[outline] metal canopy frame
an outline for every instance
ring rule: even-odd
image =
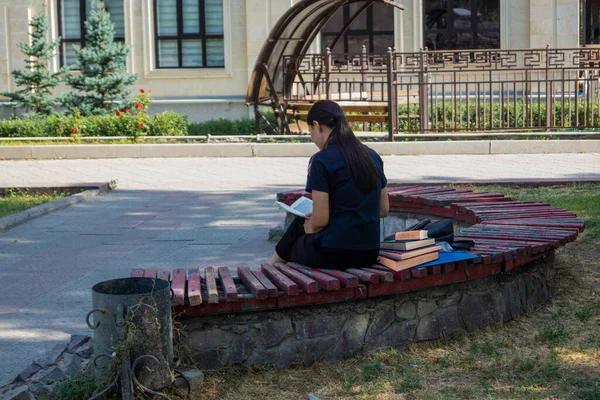
[[[254,107],[258,132],[262,131],[260,121],[264,121],[274,132],[278,131],[271,126],[259,110],[259,105],[268,105],[277,110],[281,120],[281,128],[290,134],[285,112],[279,98],[283,91],[285,80],[293,81],[297,71],[283,71],[283,59],[287,56],[299,58],[303,57],[318,34],[334,13],[346,5],[354,3],[364,3],[349,19],[334,39],[332,47],[336,44],[355,20],[362,13],[372,4],[378,2],[404,10],[404,6],[392,0],[301,0],[289,9],[278,21],[271,31],[259,54],[251,76],[247,93],[246,104]]]

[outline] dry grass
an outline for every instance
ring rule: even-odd
[[[600,243],[598,217],[600,190],[598,185],[529,190],[505,188],[478,188],[477,190],[495,189],[522,198],[549,199],[551,203],[573,210],[587,220],[588,229],[578,241],[557,252],[557,297],[549,303],[509,323],[497,325],[445,342],[418,343],[404,349],[393,349],[332,364],[316,364],[309,368],[301,367],[285,370],[264,367],[245,370],[232,367],[219,372],[208,373],[205,383],[194,395],[193,399],[268,399],[273,400],[306,399],[309,392],[321,399],[479,399],[483,398],[504,399],[600,399]]]

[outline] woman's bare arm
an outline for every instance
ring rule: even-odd
[[[321,231],[329,224],[329,193],[312,190],[313,210],[312,215],[305,221],[304,228],[306,233],[316,233]]]

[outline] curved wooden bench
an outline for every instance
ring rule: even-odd
[[[478,255],[475,259],[393,272],[379,266],[341,271],[311,269],[294,263],[272,267],[265,265],[251,269],[244,266],[232,272],[226,267],[167,271],[135,269],[130,275],[171,280],[174,312],[179,315],[199,315],[264,310],[335,302],[387,295],[444,285],[508,271],[530,262],[548,252],[575,240],[584,229],[584,221],[571,212],[542,202],[514,201],[500,193],[477,192],[436,187],[404,186],[389,189],[390,211],[409,212],[452,219],[474,225],[460,231],[455,239],[472,239],[476,244],[469,252]],[[311,196],[301,190],[278,194],[277,199],[290,205],[301,195]]]

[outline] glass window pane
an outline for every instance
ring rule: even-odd
[[[182,0],[183,16],[183,33],[200,33],[200,25],[199,4],[199,0]]]
[[[343,25],[343,8],[339,8],[334,14],[327,22],[324,27],[323,32],[329,32],[336,33],[340,31],[342,29]]]
[[[474,33],[455,33],[453,36],[452,47],[449,49],[475,49],[474,40]]]
[[[348,35],[348,52],[354,54],[361,54],[363,45],[367,46],[367,51],[369,51],[369,35]]]
[[[223,5],[222,0],[205,0],[205,14],[206,34],[211,35],[222,35],[224,31],[223,26]]]
[[[225,64],[224,59],[224,39],[210,39],[206,41],[207,63],[207,67],[224,67]]]
[[[111,19],[114,25],[116,38],[125,38],[124,9],[124,4],[123,0],[104,0],[106,7],[107,11],[110,13]]]
[[[374,38],[374,50],[373,48],[374,53],[383,53],[387,52],[389,47],[393,48],[394,46],[394,36],[392,35],[375,35]]]
[[[350,27],[351,30],[367,30],[367,10],[364,10],[357,18]],[[364,6],[364,2],[359,2],[357,3],[353,3],[349,5],[349,13],[348,17],[351,18],[360,8]]]
[[[585,44],[600,44],[600,0],[585,0],[585,9],[583,10],[585,15],[585,24],[584,28],[585,36]]]
[[[186,40],[182,42],[182,66],[191,68],[196,67],[202,67],[202,61],[203,53],[202,44],[202,40]]]
[[[486,33],[478,34],[477,43],[477,48],[482,49],[496,49],[500,48],[500,36],[499,32],[492,32]]]
[[[77,39],[81,38],[80,13],[79,0],[63,0],[61,6],[61,21],[62,25],[61,30],[61,34],[62,38],[69,39]]]
[[[478,0],[478,12],[477,17],[478,29],[500,29],[500,7],[499,0]]]
[[[178,52],[177,41],[173,40],[160,40],[158,44],[158,59],[160,67],[179,67],[178,58]]]
[[[425,39],[425,45],[428,50],[439,50],[452,49],[452,42],[450,37],[445,33],[427,33]]]
[[[453,14],[452,17],[454,21],[454,28],[464,30],[472,28],[472,14],[473,12],[471,4],[471,0],[453,0],[453,6],[452,10]]]
[[[68,43],[62,43],[62,50],[63,64],[66,65],[73,65],[77,63],[77,59],[75,51],[74,45],[76,45],[80,48],[80,43],[66,42]]]
[[[390,6],[380,3],[375,3],[371,6],[373,10],[373,31],[394,31],[394,7]]]
[[[176,0],[156,0],[157,2],[156,13],[157,11],[157,25],[158,23],[157,31],[159,36],[177,36],[177,13]]]
[[[425,0],[425,29],[443,29],[447,28],[448,24],[448,18],[446,2],[443,0]]]

